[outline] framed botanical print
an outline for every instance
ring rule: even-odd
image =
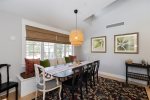
[[[129,34],[125,34],[115,35],[114,38],[114,52],[117,53],[123,53],[134,54],[138,54],[139,44],[138,46],[139,40],[139,33],[127,33]]]
[[[100,37],[92,37],[91,40],[91,52],[94,53],[106,53],[106,36],[102,36]]]

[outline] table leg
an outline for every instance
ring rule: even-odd
[[[149,83],[150,80],[149,73],[149,68],[147,68],[147,72],[148,78],[147,85],[150,85],[150,81]]]
[[[126,66],[126,84],[128,84],[128,66]]]

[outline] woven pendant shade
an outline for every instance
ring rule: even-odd
[[[84,41],[83,37],[83,33],[79,30],[75,30],[71,31],[71,32],[69,36],[70,41],[72,45],[76,46],[80,46],[83,42]]]

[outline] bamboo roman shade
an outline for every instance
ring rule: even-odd
[[[46,42],[59,43],[66,44],[70,44],[69,39],[69,35],[64,34],[56,32],[43,29],[31,26],[26,25],[26,40],[37,41]]]

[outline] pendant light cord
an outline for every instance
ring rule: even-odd
[[[77,16],[78,10],[76,9],[75,8],[74,12],[76,15],[76,34],[77,32]]]
[[[77,12],[76,14],[76,32],[77,30]]]

